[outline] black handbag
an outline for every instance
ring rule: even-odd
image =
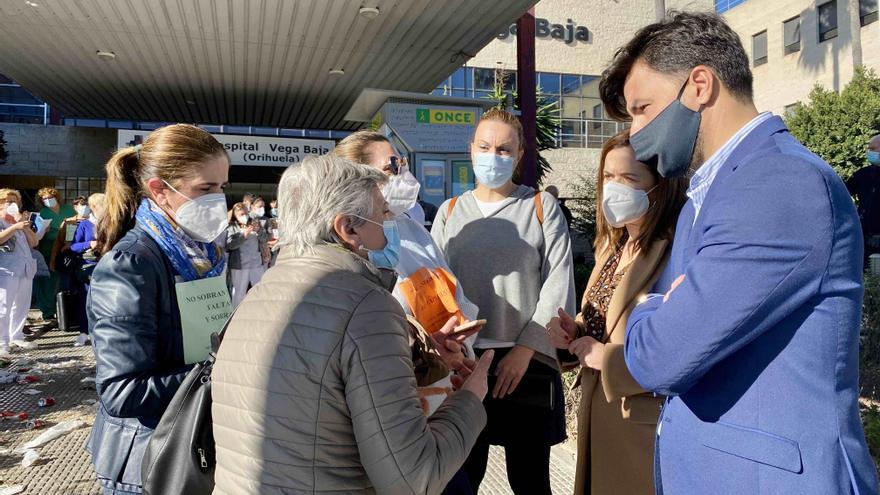
[[[231,314],[219,335],[212,333],[212,348],[206,360],[195,365],[181,384],[156,427],[144,453],[141,470],[144,493],[148,495],[210,495],[214,487],[214,473],[216,465],[216,454],[211,415],[211,374],[222,337],[232,318]]]
[[[58,264],[56,262],[56,271],[64,273],[74,273],[83,265],[83,258],[81,254],[69,250],[65,250],[60,253]]]
[[[85,315],[82,315],[80,300],[81,294],[76,291],[61,291],[56,296],[56,309],[57,321],[59,330],[70,332],[80,330],[82,325],[81,318]]]

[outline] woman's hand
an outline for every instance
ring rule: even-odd
[[[524,375],[533,356],[535,351],[529,348],[519,345],[515,345],[499,363],[496,369],[496,384],[492,394],[493,398],[502,398],[514,392]]]
[[[472,359],[466,359],[463,353],[463,345],[466,338],[478,331],[482,327],[477,327],[468,331],[458,332],[453,332],[456,326],[458,321],[457,317],[452,317],[447,322],[440,330],[428,336],[439,355],[444,362],[450,369],[455,371],[464,378],[471,374],[475,364]]]
[[[487,375],[494,356],[494,351],[488,349],[480,358],[475,366],[472,374],[464,382],[460,389],[470,391],[476,395],[481,402],[488,391]]]
[[[91,249],[95,249],[97,246],[97,241],[95,240],[93,240],[89,242],[89,245]]]
[[[574,339],[577,333],[577,323],[562,308],[558,308],[558,317],[553,317],[547,325],[546,328],[551,345],[558,349],[567,349]]]
[[[602,371],[602,364],[605,348],[604,344],[591,337],[583,337],[572,342],[568,348],[570,353],[578,357],[581,365],[598,371]]]

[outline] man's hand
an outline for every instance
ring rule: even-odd
[[[685,279],[685,275],[681,275],[673,282],[669,291],[665,294],[664,299],[664,303],[668,301],[673,292]]]
[[[514,392],[524,375],[533,356],[535,351],[529,348],[519,345],[515,345],[499,363],[496,369],[497,378],[495,387],[492,393],[493,398],[502,398]]]
[[[571,354],[577,356],[582,366],[590,368],[598,371],[602,371],[602,363],[604,355],[605,345],[591,337],[587,336],[578,339],[571,343],[568,349]]]
[[[567,349],[577,334],[577,325],[573,318],[569,315],[561,308],[558,308],[558,317],[553,317],[546,326],[548,335],[551,345],[558,349]]]

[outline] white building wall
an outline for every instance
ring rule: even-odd
[[[753,67],[755,102],[760,111],[770,111],[782,115],[786,106],[807,99],[809,93],[816,84],[839,91],[850,81],[854,73],[853,50],[853,32],[851,28],[851,15],[858,16],[857,1],[841,0],[837,1],[838,37],[819,43],[819,31],[816,6],[823,4],[828,0],[749,0],[725,13],[724,17],[735,31],[739,34]],[[854,35],[861,36],[863,63],[870,67],[877,67],[880,62],[880,23],[876,22],[863,27]],[[784,55],[783,34],[783,21],[799,15],[801,19],[801,51]],[[752,44],[752,36],[766,29],[768,34],[768,63],[754,68]]]
[[[536,71],[541,72],[555,72],[568,74],[599,75],[610,62],[616,50],[627,42],[640,28],[657,20],[666,9],[713,11],[714,0],[542,0],[535,6],[535,16],[565,26],[570,18],[576,25],[585,26],[590,30],[589,42],[575,42],[570,44],[551,38],[536,38]],[[545,185],[556,184],[560,189],[561,195],[567,197],[575,196],[572,186],[582,176],[595,176],[600,150],[588,148],[562,148],[541,152],[551,164],[553,171],[544,181]],[[495,39],[466,64],[475,67],[516,70],[516,36],[510,36],[504,40]]]

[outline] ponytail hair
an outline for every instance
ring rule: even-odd
[[[477,127],[479,127],[479,123],[490,121],[503,123],[514,129],[518,139],[518,148],[521,156],[525,143],[524,134],[524,130],[519,119],[508,111],[498,108],[491,108],[482,114]],[[475,137],[476,129],[475,129],[472,141]]]
[[[352,162],[363,164],[367,164],[371,161],[371,157],[367,154],[367,149],[374,143],[390,143],[389,139],[381,133],[376,131],[366,129],[362,129],[351,134],[340,141],[334,148],[331,154]]]
[[[175,124],[160,128],[152,132],[141,145],[123,148],[115,152],[106,165],[105,211],[99,222],[97,230],[97,250],[102,253],[109,251],[135,224],[135,214],[142,199],[150,197],[145,183],[152,178],[159,178],[176,187],[182,180],[195,176],[204,164],[220,156],[227,156],[225,148],[209,133],[198,127],[185,124]]]

